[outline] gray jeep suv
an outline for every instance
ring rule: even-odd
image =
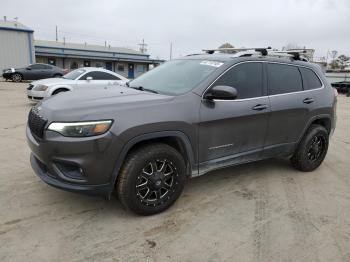
[[[330,136],[335,127],[336,95],[317,65],[291,58],[280,58],[264,55],[245,57],[234,57],[222,54],[204,54],[189,56],[167,62],[130,82],[129,87],[109,88],[100,91],[63,93],[40,103],[30,111],[26,133],[31,152],[31,164],[36,174],[46,183],[62,189],[103,195],[109,197],[115,189],[122,204],[128,209],[142,215],[149,215],[163,211],[175,202],[182,192],[186,179],[222,167],[276,157],[290,158],[292,165],[300,171],[312,171],[320,165],[326,156]]]

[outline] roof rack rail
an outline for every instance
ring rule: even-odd
[[[292,49],[294,50],[278,51],[272,51],[271,50],[270,55],[284,56],[288,56],[295,60],[308,61],[308,59],[304,56],[300,55],[307,53],[306,50],[302,49]]]
[[[206,52],[208,54],[212,54],[218,51],[235,51],[239,52],[252,50],[253,51],[259,52],[264,56],[266,56],[268,54],[268,50],[273,49],[270,47],[266,47],[262,48],[226,48],[208,49],[203,49],[202,51]]]

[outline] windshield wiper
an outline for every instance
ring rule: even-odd
[[[145,88],[141,86],[128,86],[131,88],[142,91],[145,91],[153,93],[158,94],[158,92],[154,90]]]

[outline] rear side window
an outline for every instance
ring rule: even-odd
[[[303,90],[302,85],[302,81],[300,73],[298,67],[281,64],[274,64],[268,63],[268,79],[269,95],[273,95],[280,94],[296,92]]]
[[[299,68],[302,75],[302,77],[305,91],[306,90],[308,90],[320,88],[322,85],[322,84],[320,80],[313,70],[301,67]]]
[[[80,80],[86,80],[87,77],[92,77],[94,81],[95,80],[121,80],[118,77],[108,73],[99,71],[93,71],[95,72],[90,72],[86,74],[82,77],[81,76]]]
[[[228,71],[215,82],[215,86],[220,85],[232,86],[237,89],[238,99],[252,98],[262,96],[262,78],[263,76],[262,63],[257,63],[252,62],[240,64],[234,67]]]

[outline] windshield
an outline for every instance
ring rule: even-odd
[[[75,70],[74,70],[70,72],[63,76],[63,78],[73,80],[77,79],[77,78],[83,74],[86,70],[82,69],[77,69]]]
[[[142,87],[142,88],[166,94],[177,95],[185,93],[193,89],[198,84],[219,67],[223,64],[222,62],[184,59],[185,60],[172,60],[148,72],[129,83],[130,87],[138,88]]]

